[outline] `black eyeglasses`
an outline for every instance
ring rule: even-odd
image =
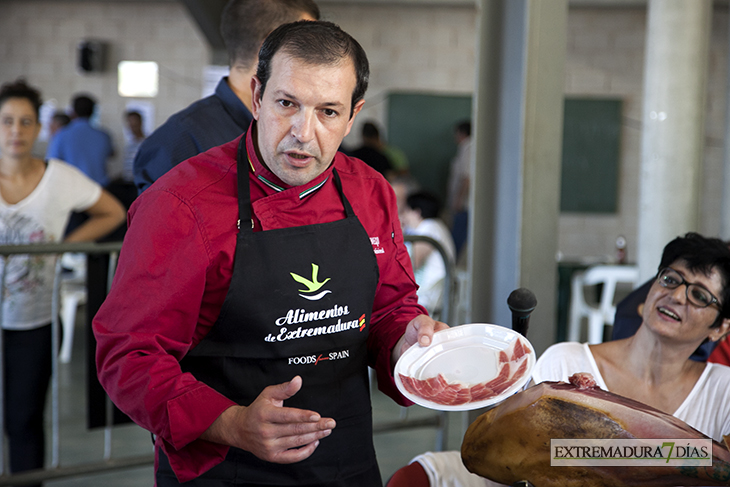
[[[682,285],[686,285],[686,296],[689,302],[700,308],[704,308],[714,304],[721,308],[719,301],[712,293],[700,284],[687,282],[680,273],[670,267],[666,267],[660,271],[657,277],[657,281],[663,287],[670,289],[675,289]]]

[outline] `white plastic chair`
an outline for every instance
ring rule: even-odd
[[[66,254],[62,255],[62,259],[64,267],[72,269],[71,273],[62,277],[60,287],[60,311],[63,329],[63,337],[59,357],[60,363],[69,363],[71,359],[74,332],[76,317],[78,306],[86,303],[87,296],[86,283],[86,254]]]
[[[638,284],[639,276],[638,266],[616,265],[595,265],[582,272],[576,272],[571,279],[571,297],[569,314],[568,335],[568,341],[580,341],[582,317],[588,319],[588,343],[593,344],[601,343],[603,339],[604,328],[606,324],[613,325],[616,309],[614,299],[618,283],[630,284],[633,289]],[[584,292],[584,286],[594,286],[603,284],[600,301],[597,308],[587,303]]]

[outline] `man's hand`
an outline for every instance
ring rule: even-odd
[[[306,410],[283,407],[283,401],[291,397],[301,389],[302,377],[296,376],[291,381],[281,384],[270,386],[263,390],[250,406],[233,406],[224,411],[202,435],[201,439],[240,448],[250,452],[260,459],[275,463],[285,464],[299,462],[309,457],[319,445],[319,440],[329,435],[336,424],[333,418],[321,418],[318,413]]]
[[[426,315],[419,315],[408,323],[405,333],[399,340],[393,349],[392,356],[392,363],[394,368],[397,361],[404,352],[413,345],[417,343],[421,346],[430,346],[432,337],[435,332],[450,328],[447,324],[442,322],[433,320],[432,318]]]

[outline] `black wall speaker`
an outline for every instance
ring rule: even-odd
[[[78,48],[78,68],[81,72],[86,73],[103,72],[105,68],[107,45],[105,42],[94,40],[84,40],[79,43]]]

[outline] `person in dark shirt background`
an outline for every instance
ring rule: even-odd
[[[267,35],[280,25],[299,20],[318,20],[320,13],[314,0],[231,0],[224,8],[221,19],[221,33],[229,56],[230,74],[219,81],[214,94],[196,102],[172,116],[143,142],[134,161],[134,181],[140,193],[148,188],[151,184],[177,164],[202,152],[230,141],[245,132],[251,123],[251,95],[250,84],[258,62],[258,51]]]
[[[371,122],[365,122],[362,128],[362,145],[348,154],[354,157],[358,158],[382,174],[389,180],[393,178],[393,169],[387,156],[378,148],[380,144],[379,129]]]

